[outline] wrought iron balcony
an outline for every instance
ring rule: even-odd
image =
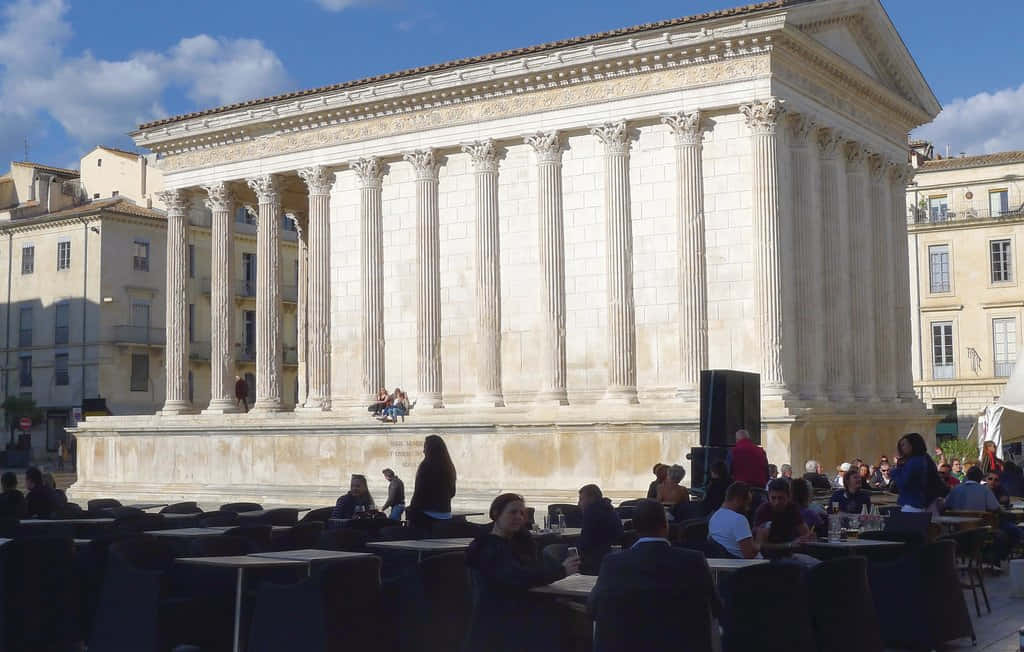
[[[114,343],[122,345],[142,345],[162,347],[166,345],[166,332],[164,328],[157,328],[141,326],[127,325],[119,325],[114,327]]]
[[[236,291],[236,296],[240,298],[255,298],[257,293],[257,285],[256,281],[248,280],[237,280]],[[288,303],[297,303],[297,285],[282,285],[280,289],[282,301]],[[209,277],[204,277],[201,280],[202,293],[209,295],[211,292],[211,281]]]
[[[969,207],[959,211],[931,211],[921,208],[912,209],[908,216],[908,224],[933,224],[956,223],[977,220],[999,220],[1020,218],[1024,217],[1024,205],[1016,209],[1004,211],[993,211],[988,207],[977,208]]]

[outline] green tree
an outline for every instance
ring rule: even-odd
[[[979,450],[977,440],[973,437],[966,437],[964,438],[953,438],[946,440],[941,443],[941,447],[947,460],[959,459],[962,461],[977,461],[979,458]]]
[[[34,425],[43,422],[43,411],[38,407],[32,398],[11,395],[0,405],[4,410],[7,416],[8,425],[15,426],[21,417],[27,417],[31,418]]]

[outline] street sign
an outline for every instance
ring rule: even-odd
[[[26,431],[30,430],[32,426],[32,422],[31,418],[27,417],[21,417],[19,420],[19,425],[20,429]]]

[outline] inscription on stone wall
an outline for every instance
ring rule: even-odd
[[[423,454],[423,438],[416,438],[412,439],[396,439],[390,442],[391,453],[394,458],[398,460],[411,462],[422,458]]]

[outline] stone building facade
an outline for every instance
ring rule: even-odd
[[[914,154],[916,169],[906,194],[911,267],[913,354],[914,384],[923,401],[945,417],[939,431],[949,434],[966,435],[982,410],[999,398],[1016,362],[1024,305],[1019,279],[1019,248],[1024,236],[1024,151],[944,158],[929,157],[930,147],[922,143]]]
[[[507,487],[552,496],[594,480],[613,492],[635,493],[656,460],[680,461],[696,441],[699,370],[730,367],[761,372],[765,447],[778,463],[888,452],[898,432],[931,427],[911,380],[908,288],[904,209],[906,133],[935,116],[939,106],[877,0],[770,3],[643,26],[290,94],[141,125],[135,142],[161,155],[168,210],[168,333],[188,300],[180,284],[185,205],[207,202],[212,212],[215,271],[228,201],[258,203],[260,226],[288,210],[304,216],[300,233],[299,368],[303,411],[283,412],[278,384],[279,269],[261,267],[258,301],[257,415],[210,419],[183,398],[181,372],[188,345],[168,340],[168,399],[159,417],[86,422],[80,434],[92,453],[74,493],[124,492],[313,499],[335,494],[346,474],[391,466],[411,477],[424,433],[444,433],[459,467],[464,501]],[[408,425],[388,429],[368,420],[364,404],[380,385],[404,387],[418,402]],[[272,261],[278,246],[274,233],[258,231],[259,259]],[[214,287],[233,281],[214,272]]]

